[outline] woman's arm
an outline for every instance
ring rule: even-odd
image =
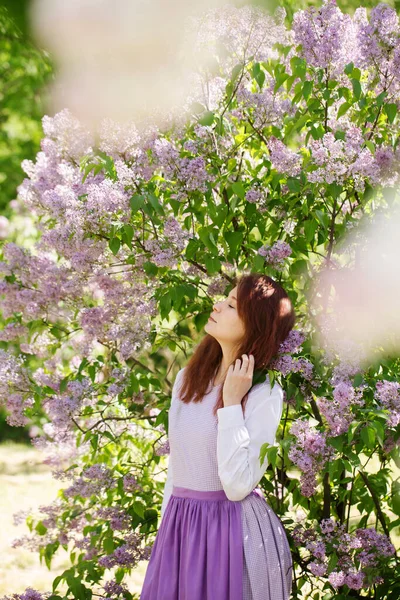
[[[261,446],[266,442],[275,445],[276,432],[282,415],[283,405],[283,390],[277,382],[271,391],[269,382],[265,382],[256,386],[250,391],[245,410],[244,418],[241,404],[228,406],[218,409],[218,424],[217,447],[218,473],[226,495],[230,500],[239,501],[246,497],[257,485],[267,469],[268,464],[266,456],[261,467],[259,457]]]

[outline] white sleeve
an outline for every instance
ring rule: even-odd
[[[261,467],[259,455],[262,444],[267,442],[272,445],[276,445],[275,435],[282,415],[283,405],[283,391],[280,385],[276,382],[271,392],[269,381],[267,381],[256,385],[250,392],[245,409],[245,417],[243,417],[242,406],[238,404],[217,409],[218,419],[217,448],[218,474],[228,499],[238,501],[246,497],[257,485],[266,471],[268,464],[266,455]]]
[[[161,509],[161,516],[159,526],[161,525],[161,522],[170,497],[172,492],[173,484],[173,476],[172,463],[169,455],[168,462],[167,477],[165,482],[163,499]],[[177,374],[173,386],[171,394],[171,406],[175,399],[182,372],[183,372],[184,368],[182,368]]]

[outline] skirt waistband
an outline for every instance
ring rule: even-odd
[[[202,500],[229,500],[224,490],[210,491],[198,490],[182,487],[177,486],[173,486],[172,491],[172,495],[177,497],[190,498]],[[249,494],[256,494],[263,497],[262,491],[256,488]]]

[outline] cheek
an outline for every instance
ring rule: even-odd
[[[236,312],[234,314],[233,312],[230,320],[231,324],[231,325],[235,327],[235,329],[243,328],[242,327],[242,323]]]

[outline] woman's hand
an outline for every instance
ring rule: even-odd
[[[254,367],[254,357],[251,353],[250,355],[243,354],[242,359],[236,359],[235,364],[230,365],[225,380],[223,390],[223,401],[225,406],[240,404],[242,399],[252,386]]]

